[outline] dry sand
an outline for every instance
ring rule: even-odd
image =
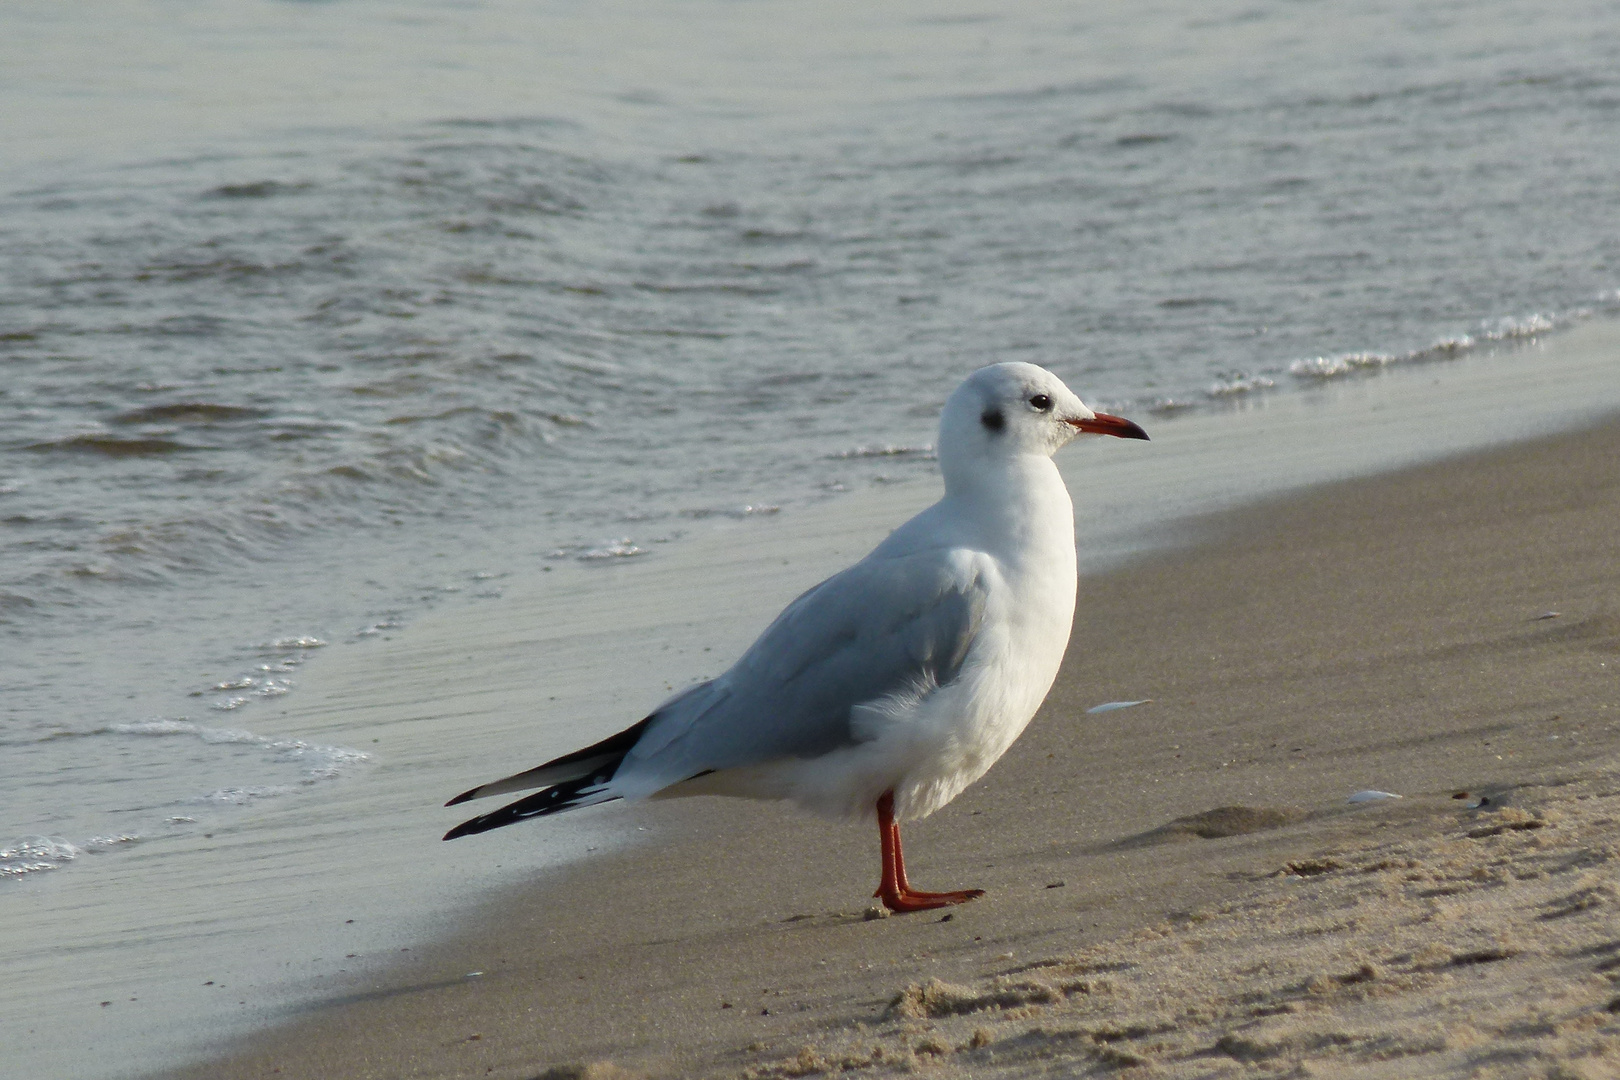
[[[821,1071],[995,1075],[1620,1076],[1620,830],[1620,423],[1317,491],[1198,523],[1199,544],[1084,582],[1073,647],[1058,686],[1026,735],[982,783],[906,835],[913,879],[923,888],[983,886],[986,898],[950,912],[867,919],[877,866],[875,829],[822,822],[776,807],[706,799],[614,810],[628,824],[659,821],[658,842],[585,863],[499,897],[455,939],[403,961],[361,991],[174,1077],[799,1076]],[[1351,805],[1346,797],[1368,787],[1403,794],[1401,799]],[[1101,701],[1143,699],[1137,707],[1087,715]]]

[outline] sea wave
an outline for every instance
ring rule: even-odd
[[[0,848],[0,879],[17,879],[31,874],[55,869],[85,854],[85,849],[59,837],[37,836],[28,836],[18,839],[10,847]]]
[[[56,869],[87,854],[93,854],[137,842],[142,838],[132,833],[90,837],[79,845],[61,837],[37,835],[21,837],[5,848],[0,848],[0,880],[16,880],[32,874]]]
[[[911,458],[923,460],[933,460],[938,456],[933,444],[901,445],[880,444],[858,446],[852,449],[833,453],[829,456],[835,460],[865,459],[872,458]]]
[[[1491,320],[1474,333],[1441,338],[1427,346],[1403,352],[1362,351],[1294,360],[1288,367],[1288,373],[1303,380],[1326,380],[1401,364],[1457,358],[1478,348],[1500,343],[1531,339],[1562,328],[1591,315],[1588,309],[1578,309],[1563,315],[1533,313],[1529,315]]]
[[[185,719],[154,718],[147,720],[111,725],[103,731],[114,734],[155,737],[190,737],[207,744],[235,744],[259,747],[279,761],[295,763],[303,770],[298,786],[307,786],[346,775],[370,761],[372,755],[350,748],[257,734],[246,730],[208,727]],[[236,792],[267,793],[274,787],[279,795],[287,785],[269,785],[261,788],[245,787],[222,789]],[[244,798],[222,801],[249,801]]]
[[[1219,379],[1206,388],[1205,395],[1212,399],[1222,399],[1242,396],[1271,389],[1276,385],[1274,380],[1263,375],[1235,375],[1225,378]]]

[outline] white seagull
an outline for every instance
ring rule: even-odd
[[[894,531],[865,558],[796,598],[724,675],[680,692],[633,726],[603,741],[521,773],[471,789],[446,804],[533,788],[545,789],[451,829],[446,840],[549,814],[618,799],[719,795],[792,801],[827,816],[879,819],[883,877],[876,895],[893,912],[921,910],[966,902],[983,891],[921,892],[907,882],[898,821],[922,818],[943,806],[986,772],[1017,738],[1043,702],[1056,676],[1072,628],[1077,582],[1073,506],[1051,455],[1081,433],[1148,439],[1136,423],[1091,410],[1052,373],[1028,363],[999,363],[974,372],[947,400],[939,426],[938,455],[945,486],[944,498]]]

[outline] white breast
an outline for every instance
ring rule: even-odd
[[[837,817],[867,817],[878,797],[893,788],[896,816],[904,821],[925,816],[942,807],[982,775],[1007,751],[1036,713],[1054,682],[1067,646],[1077,593],[1072,505],[1054,466],[1042,459],[1047,468],[1022,479],[1038,490],[1010,486],[998,492],[1005,502],[988,512],[955,515],[958,521],[995,522],[994,531],[956,538],[972,549],[992,582],[983,626],[955,682],[924,695],[867,704],[863,726],[874,738],[813,760],[775,763],[750,776],[729,778],[728,793],[743,794],[738,785],[757,787],[760,797],[787,797],[813,811]]]

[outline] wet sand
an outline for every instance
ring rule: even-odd
[[[906,833],[912,877],[921,888],[984,887],[987,897],[949,912],[868,919],[877,866],[875,828],[825,823],[780,807],[703,799],[593,812],[656,827],[657,843],[606,854],[499,895],[454,937],[401,961],[347,995],[174,1077],[800,1076],[819,1071],[956,1075],[1139,1075],[1609,1076],[1620,1066],[1620,1003],[1609,978],[1620,964],[1620,552],[1620,422],[1331,487],[1196,522],[1199,542],[1084,581],[1073,646],[1056,689],[1023,738],[978,786]],[[1402,799],[1348,803],[1363,788],[1399,793]],[[1146,705],[1088,715],[1097,703],[1146,698]]]

